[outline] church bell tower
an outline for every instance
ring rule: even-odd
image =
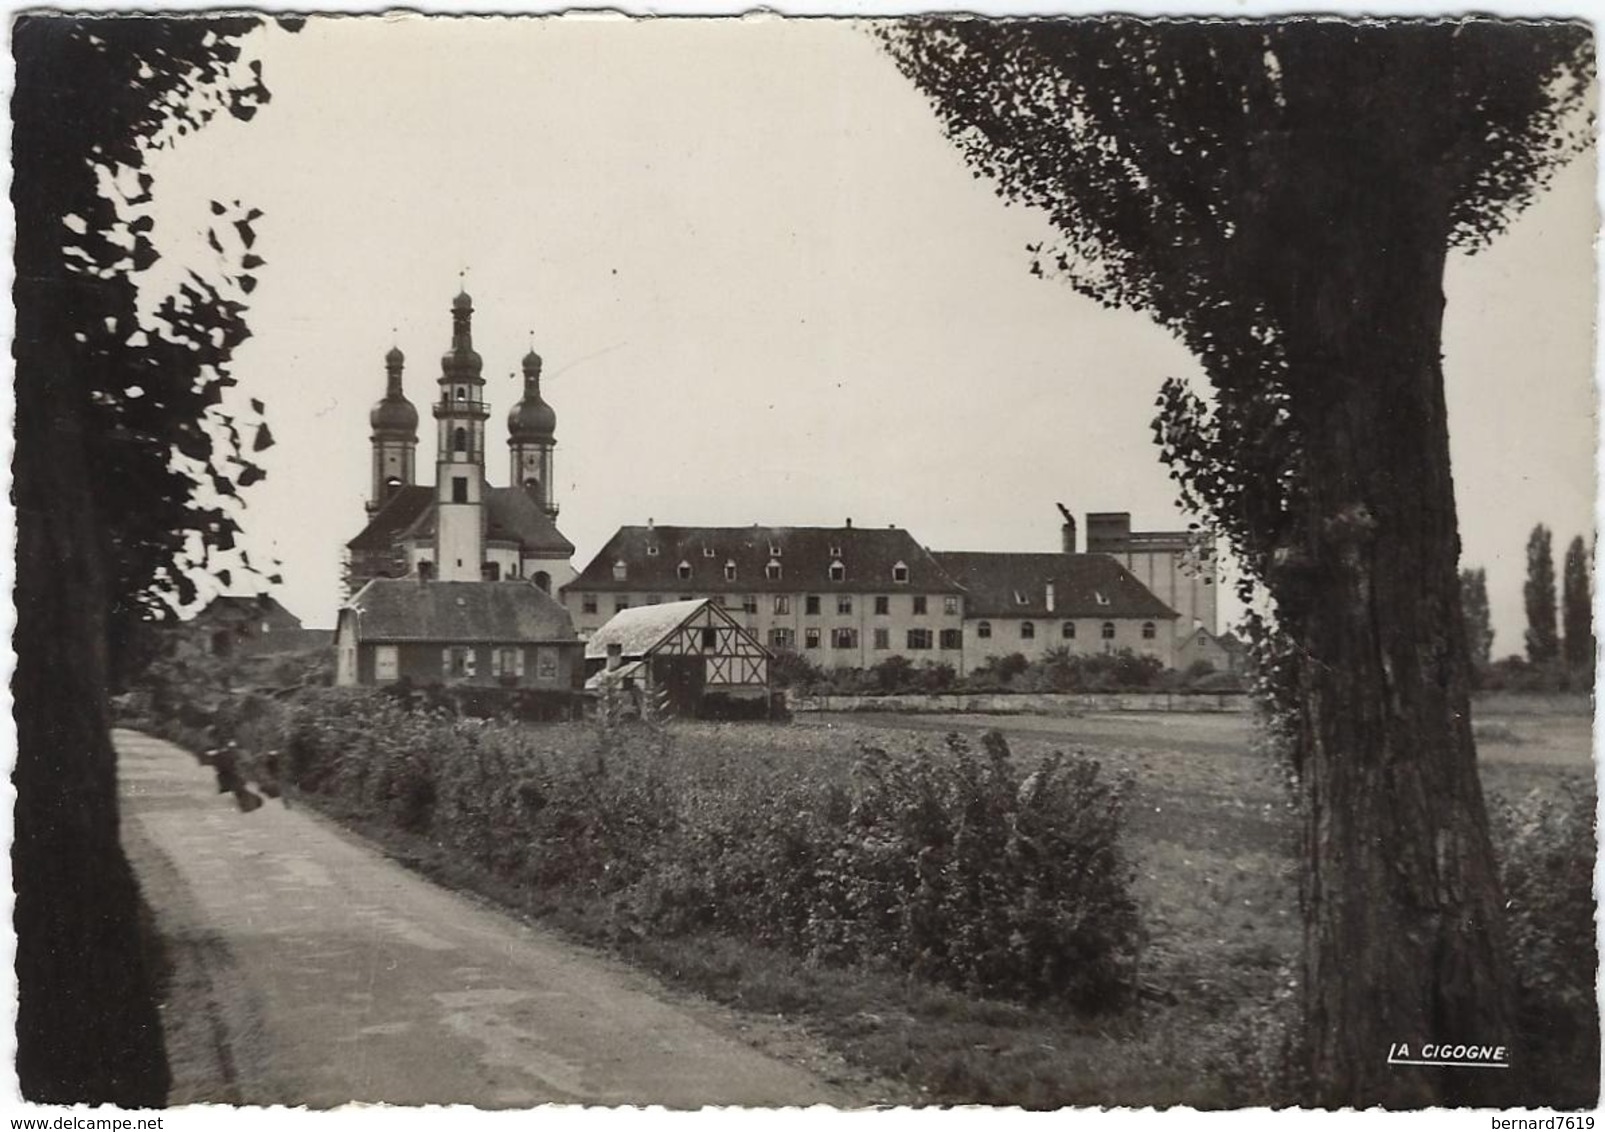
[[[540,387],[542,360],[532,349],[523,359],[524,390],[522,398],[508,414],[508,441],[510,460],[509,485],[515,489],[521,488],[530,494],[550,518],[556,519],[558,511],[553,490],[556,412],[542,399]]]
[[[437,425],[435,577],[442,581],[480,581],[484,559],[485,425],[489,413],[483,398],[482,358],[473,350],[471,325],[473,309],[469,294],[459,292],[452,304],[453,330],[452,347],[443,357],[438,399],[433,410]]]
[[[402,382],[404,356],[398,348],[393,348],[386,354],[387,387],[385,396],[370,412],[372,459],[371,493],[365,507],[370,516],[384,506],[399,487],[412,485],[415,481],[415,454],[419,417],[416,409],[403,393]]]

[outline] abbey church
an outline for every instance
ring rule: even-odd
[[[451,303],[452,332],[431,409],[437,425],[433,481],[417,483],[418,410],[403,391],[404,357],[395,347],[385,356],[386,392],[370,413],[372,457],[366,525],[348,544],[347,604],[341,609],[337,640],[340,683],[382,683],[399,679],[500,684],[537,689],[570,687],[583,666],[582,642],[636,607],[709,600],[729,623],[770,651],[794,651],[823,668],[871,668],[893,655],[951,665],[961,675],[997,656],[1128,651],[1180,668],[1202,658],[1230,666],[1216,631],[1216,575],[1208,541],[1193,531],[1133,531],[1127,512],[1089,513],[1085,552],[1077,546],[1077,523],[1064,506],[1060,549],[1046,553],[932,551],[903,528],[770,526],[724,527],[661,525],[622,526],[579,573],[571,563],[575,548],[557,527],[554,466],[556,415],[541,394],[542,359],[532,350],[522,359],[523,393],[508,415],[507,487],[489,484],[483,363],[472,342],[473,300],[462,292]]]
[[[403,391],[404,355],[394,347],[386,356],[387,392],[370,413],[372,462],[367,525],[349,544],[349,592],[354,593],[374,578],[412,577],[423,580],[456,581],[528,580],[552,596],[576,575],[571,563],[575,548],[556,526],[558,508],[554,496],[555,411],[541,398],[541,358],[532,350],[523,358],[523,395],[508,416],[508,487],[492,487],[487,481],[485,427],[490,411],[484,397],[483,363],[472,342],[473,303],[469,295],[461,292],[452,302],[452,347],[443,355],[432,412],[436,422],[437,458],[433,483],[417,483],[416,455],[419,413]]]

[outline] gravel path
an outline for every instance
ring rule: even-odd
[[[152,907],[172,966],[168,1040],[175,1067],[173,1101],[330,1106],[356,1101],[407,1105],[461,1103],[492,1109],[549,1103],[766,1106],[864,1103],[848,1091],[750,1047],[704,1012],[673,1003],[646,977],[584,952],[476,901],[436,887],[312,814],[272,802],[247,816],[216,791],[213,773],[178,747],[131,732],[118,732],[125,846]]]

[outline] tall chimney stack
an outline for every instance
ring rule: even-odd
[[[1061,529],[1062,539],[1062,552],[1066,554],[1075,554],[1077,550],[1077,524],[1071,512],[1061,503],[1056,504],[1064,519]]]

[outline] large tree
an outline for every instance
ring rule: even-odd
[[[1524,585],[1524,602],[1527,621],[1525,644],[1528,662],[1535,666],[1553,665],[1561,657],[1557,613],[1556,580],[1552,548],[1552,532],[1541,522],[1531,532],[1526,549],[1527,573]]]
[[[1564,651],[1568,669],[1586,678],[1592,673],[1595,659],[1595,647],[1592,626],[1592,599],[1590,579],[1590,555],[1582,537],[1577,535],[1568,547],[1564,562],[1562,590],[1562,618],[1564,633]]]
[[[137,889],[119,843],[115,758],[108,727],[107,683],[133,625],[194,594],[191,573],[231,546],[238,527],[227,499],[258,475],[238,423],[218,412],[229,353],[244,337],[244,297],[253,287],[251,212],[214,204],[216,272],[190,275],[150,316],[140,317],[136,276],[154,262],[145,155],[223,112],[248,119],[268,96],[235,42],[254,20],[24,17],[12,24],[16,79],[12,104],[16,282],[14,499],[17,522],[14,706],[18,737],[13,862],[18,991],[17,1070],[24,1097],[33,1101],[161,1105],[167,1079],[151,983],[139,950]]]
[[[1492,624],[1491,609],[1487,591],[1486,570],[1481,568],[1467,568],[1460,571],[1462,606],[1470,658],[1474,668],[1479,671],[1488,668],[1492,659],[1492,645],[1495,634]]]
[[[1458,538],[1441,365],[1444,263],[1451,247],[1480,247],[1536,194],[1557,162],[1587,142],[1566,131],[1592,77],[1591,32],[1581,24],[1489,21],[999,21],[922,17],[885,35],[894,59],[927,97],[969,163],[1007,198],[1043,209],[1061,240],[1035,249],[1035,265],[1105,304],[1145,310],[1181,338],[1203,365],[1210,399],[1169,381],[1155,426],[1186,501],[1204,511],[1229,540],[1250,584],[1270,595],[1281,650],[1265,670],[1284,674],[1303,815],[1305,1060],[1316,1103],[1411,1105],[1466,1101],[1492,1075],[1387,1066],[1388,1042],[1463,1039],[1517,1045],[1499,887],[1470,728],[1468,659],[1457,574]]]

